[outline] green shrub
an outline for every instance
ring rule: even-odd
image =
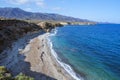
[[[4,66],[0,66],[0,73],[4,73],[8,71],[7,70]]]
[[[10,73],[9,74],[7,70],[4,66],[0,66],[0,80],[13,80],[13,79]]]
[[[28,76],[26,76],[26,75],[21,73],[14,78],[13,76],[12,78],[12,76],[7,70],[4,66],[0,66],[0,80],[33,80],[35,79]]]
[[[18,76],[16,76],[15,80],[34,80],[34,79],[30,77],[25,75],[25,74],[20,73]]]

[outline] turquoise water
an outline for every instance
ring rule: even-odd
[[[51,40],[53,44],[53,48],[58,55],[61,59],[64,62],[68,64],[73,68],[75,72],[83,77],[84,77],[85,80],[120,80],[120,25],[116,24],[100,24],[96,25],[90,25],[82,26],[74,25],[70,26],[70,25],[64,27],[58,28],[55,31],[57,30],[57,31],[56,35],[50,37]],[[54,33],[54,31],[53,31],[50,33]]]

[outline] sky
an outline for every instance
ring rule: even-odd
[[[0,7],[15,7],[20,8],[27,11],[34,12],[51,13],[55,13],[78,18],[91,20],[96,21],[103,22],[107,22],[120,23],[120,0],[0,0]]]

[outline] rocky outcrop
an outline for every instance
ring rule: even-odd
[[[13,41],[17,40],[19,38],[28,33],[31,33],[37,31],[42,30],[42,28],[35,24],[26,22],[19,20],[0,20],[0,54],[6,47],[10,47]]]
[[[52,29],[58,26],[59,26],[59,27],[64,25],[59,22],[41,22],[37,24],[39,26],[44,30],[47,32],[50,32],[51,30]]]

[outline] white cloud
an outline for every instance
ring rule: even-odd
[[[45,3],[44,0],[5,0],[9,2],[8,3],[14,4],[17,5],[21,5],[26,4],[24,5],[29,4],[34,4],[40,7],[45,7]]]
[[[27,0],[9,0],[10,3],[15,4],[20,4],[18,5],[22,4],[25,4],[29,1]]]
[[[54,8],[52,9],[54,10],[58,10],[56,11],[63,9],[60,7],[56,7]]]
[[[41,7],[45,7],[45,5],[44,0],[36,0],[35,4]]]
[[[53,7],[49,6],[49,3],[48,6],[45,2],[45,0],[5,0],[7,1],[11,4],[16,5],[24,5],[22,6],[27,5],[26,8],[23,9],[27,11],[32,11],[32,9],[31,4],[32,6],[35,5],[36,7],[37,8],[43,8],[47,10],[58,11],[62,10],[62,8],[58,6],[59,7],[55,6],[57,7]],[[62,1],[63,1],[64,0],[62,0]]]
[[[23,10],[28,11],[32,11],[32,9],[30,8],[26,8]]]

